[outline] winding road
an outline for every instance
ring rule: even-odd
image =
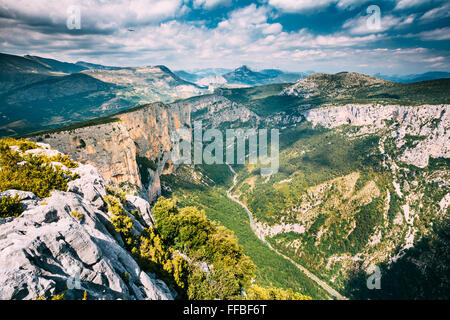
[[[247,205],[240,201],[237,197],[232,195],[232,190],[236,187],[237,183],[237,174],[233,168],[228,164],[229,169],[234,175],[233,181],[233,185],[227,190],[227,197],[231,200],[240,205],[247,213],[249,217],[250,222],[250,226],[255,235],[274,252],[290,262],[294,265],[309,278],[318,284],[322,288],[331,296],[339,300],[349,300],[344,296],[342,295],[312,273],[304,267],[285,255],[281,253],[270,245],[265,239],[264,235],[257,232],[254,222],[254,218],[252,212],[248,209]]]

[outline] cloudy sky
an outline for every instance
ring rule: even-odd
[[[20,55],[31,54],[72,62],[81,60],[109,65],[130,66],[163,64],[175,70],[214,67],[232,68],[246,64],[256,69],[269,68],[278,68],[289,71],[309,71],[324,72],[354,71],[372,74],[406,74],[426,72],[431,70],[450,71],[450,0],[201,0],[0,0],[0,52]],[[78,9],[80,13],[80,30],[75,18]],[[381,20],[376,18],[379,7]]]

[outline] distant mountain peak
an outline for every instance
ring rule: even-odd
[[[297,96],[303,98],[319,97],[319,96],[331,98],[335,96],[344,97],[342,96],[347,96],[351,97],[355,90],[358,90],[362,88],[373,88],[383,86],[390,86],[394,83],[368,75],[354,72],[340,72],[335,74],[329,74],[319,73],[310,75],[284,90],[282,94],[286,95]]]
[[[242,65],[242,66],[236,69],[235,71],[239,71],[237,70],[244,71],[253,71],[246,65]]]

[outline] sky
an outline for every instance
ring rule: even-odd
[[[205,68],[234,68],[245,64],[256,70],[267,68],[276,68],[288,71],[309,71],[333,73],[343,71],[352,71],[370,74],[401,75],[437,71],[450,71],[450,0],[255,0],[70,0],[0,0],[0,52],[20,55],[31,54],[70,62],[83,61],[118,66],[166,65],[173,70],[191,70]]]

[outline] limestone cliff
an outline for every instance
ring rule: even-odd
[[[345,124],[361,128],[359,135],[363,134],[374,133],[387,126],[391,137],[395,139],[396,146],[399,150],[405,145],[405,150],[398,155],[398,160],[423,168],[427,166],[430,158],[450,158],[450,146],[448,142],[450,138],[450,105],[442,105],[405,106],[387,105],[383,106],[377,105],[343,105],[343,106],[312,109],[303,113],[304,117],[315,126],[320,125],[327,128],[334,128]],[[414,139],[413,143],[408,143],[410,139]]]
[[[170,156],[174,143],[171,139],[172,134],[179,128],[191,128],[191,120],[204,120],[204,127],[218,127],[225,123],[247,123],[253,125],[259,122],[259,117],[245,106],[233,102],[221,96],[215,95],[209,95],[190,99],[168,105],[156,103],[137,108],[128,112],[119,114],[101,124],[42,134],[32,137],[31,140],[48,143],[57,150],[69,155],[79,162],[96,166],[100,171],[106,181],[116,184],[126,183],[136,186],[144,197],[151,202],[159,196],[161,191],[160,182],[160,174],[172,173],[173,167]]]
[[[163,172],[169,172],[173,169],[170,163],[169,156],[172,147],[171,134],[176,130],[183,127],[190,127],[190,110],[188,106],[176,105],[170,106],[160,103],[155,103],[138,108],[132,111],[115,116],[117,121],[70,130],[44,134],[33,137],[32,140],[45,142],[64,153],[71,155],[76,161],[97,166],[106,181],[117,184],[128,183],[148,191],[144,196],[151,201],[160,194],[159,175]]]

